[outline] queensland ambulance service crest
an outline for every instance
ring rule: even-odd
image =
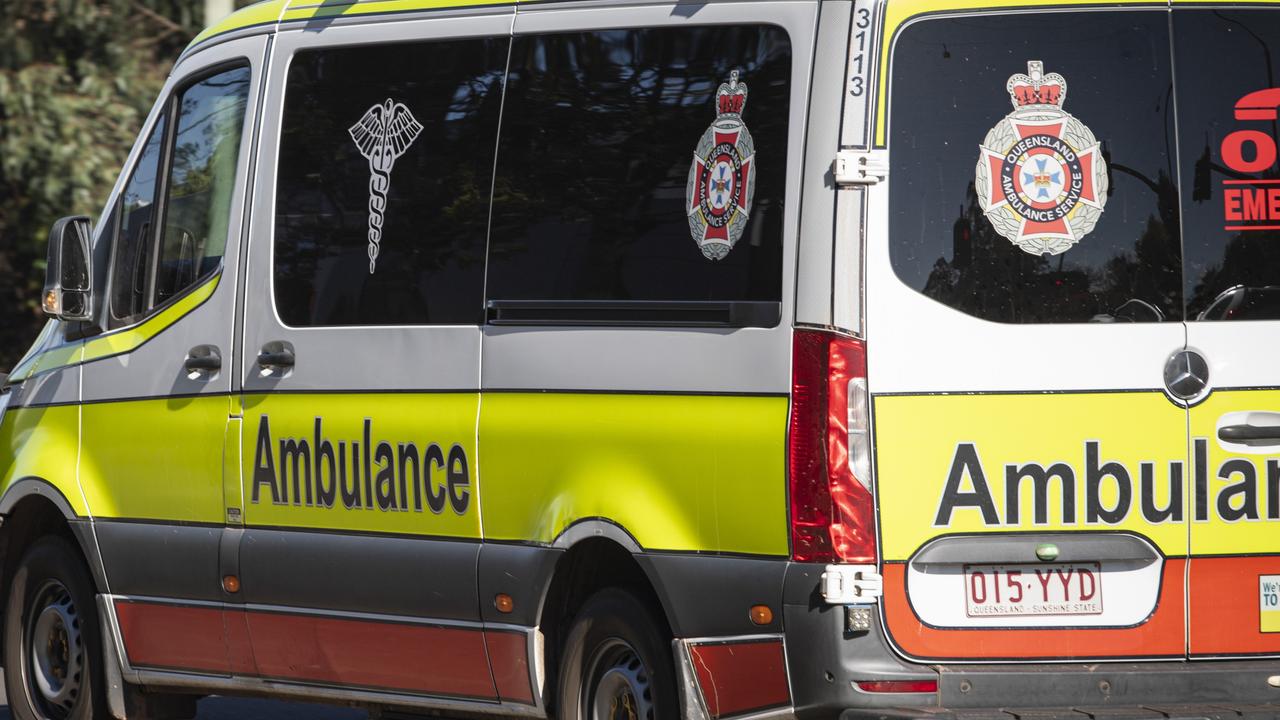
[[[704,256],[711,260],[720,260],[727,256],[742,235],[749,217],[755,186],[755,164],[753,140],[742,119],[748,92],[746,83],[740,82],[737,70],[731,72],[729,81],[719,86],[716,96],[718,114],[697,145],[688,178],[686,189],[688,221],[691,234]]]
[[[1068,89],[1065,79],[1057,73],[1044,74],[1042,61],[1029,61],[1027,74],[1014,74],[1006,84],[1014,110],[990,130],[980,147],[981,154],[977,164],[975,185],[981,207],[997,232],[1031,255],[1058,254],[1067,251],[1093,230],[1103,211],[1106,199],[1107,183],[1106,167],[1092,130],[1062,109]]]

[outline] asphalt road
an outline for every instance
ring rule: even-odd
[[[269,700],[219,697],[208,697],[198,703],[198,720],[367,720],[367,712],[355,709],[316,704],[290,703]],[[11,715],[0,682],[0,720],[11,720]]]

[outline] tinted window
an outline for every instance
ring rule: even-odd
[[[163,218],[164,225],[156,281],[156,304],[162,303],[192,286],[219,266],[228,238],[228,225],[250,78],[249,67],[240,67],[210,77],[186,89],[179,98],[174,150],[169,173],[167,197]]]
[[[120,210],[119,225],[116,237],[111,285],[111,313],[113,321],[126,321],[144,313],[148,306],[147,278],[153,255],[153,219],[162,145],[164,141],[166,118],[162,116],[156,124],[118,201]]]
[[[785,32],[773,26],[743,26],[629,30],[519,37],[514,42],[495,187],[488,298],[500,300],[597,300],[778,301],[781,293],[781,255],[792,50]]]
[[[933,19],[907,26],[896,42],[892,58],[890,207],[891,258],[900,280],[939,302],[983,319],[1016,323],[1181,320],[1182,303],[1177,194],[1173,164],[1175,141],[1167,20],[1164,12],[1071,12]],[[1028,66],[1031,61],[1043,62],[1042,72]]]
[[[276,303],[279,314],[287,325],[468,324],[482,321],[485,242],[494,151],[508,41],[504,38],[357,47],[298,53],[290,65],[282,126],[277,186],[274,261]]]
[[[1185,287],[1188,319],[1226,320],[1280,319],[1280,170],[1276,166],[1277,108],[1280,102],[1280,89],[1280,56],[1280,15],[1274,11],[1200,10],[1174,12],[1175,46],[1188,61],[1179,61],[1177,71],[1185,244]]]

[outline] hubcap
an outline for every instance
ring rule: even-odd
[[[70,594],[60,582],[50,581],[36,595],[31,607],[28,641],[31,675],[34,684],[33,703],[49,717],[57,719],[66,717],[74,706],[82,685],[84,650],[81,633],[81,623]]]
[[[647,671],[635,650],[622,639],[614,639],[597,650],[588,666],[588,671],[585,676],[588,681],[583,687],[587,696],[583,698],[585,707],[590,708],[590,720],[654,720],[651,682]]]

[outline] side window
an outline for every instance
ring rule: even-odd
[[[509,39],[482,38],[323,49],[297,53],[288,71],[276,192],[274,266],[275,303],[281,319],[290,326],[430,324],[477,324],[482,321],[485,248],[493,158]]]
[[[1231,320],[1280,319],[1280,169],[1277,165],[1277,109],[1280,105],[1280,57],[1273,57],[1272,43],[1280,41],[1280,12],[1224,9],[1173,12],[1174,38],[1180,57],[1177,67],[1179,142],[1182,154],[1183,222],[1185,237],[1185,287],[1188,320]]]
[[[514,41],[496,173],[487,298],[491,301],[550,301],[567,320],[646,322],[645,308],[630,301],[779,301],[781,294],[782,243],[792,50],[785,30],[767,24],[622,30],[517,37]]]
[[[146,311],[148,298],[147,279],[151,263],[153,245],[151,241],[163,141],[165,136],[166,116],[160,116],[135,166],[119,201],[120,212],[115,245],[111,289],[111,321],[122,324],[140,316]]]
[[[218,269],[229,234],[228,225],[251,71],[244,65],[208,76],[177,92],[158,121],[119,200],[120,215],[111,276],[110,326],[117,327],[136,321],[153,308],[166,303]]]
[[[186,89],[178,100],[174,147],[167,185],[167,199],[156,279],[156,304],[163,304],[217,269],[224,253],[229,231],[228,225],[250,80],[249,67],[239,67],[205,79]]]
[[[1166,12],[1061,12],[930,19],[913,23],[900,32],[893,49],[889,117],[891,262],[901,282],[939,302],[984,320],[1012,323],[1047,323],[1182,320],[1182,292],[1172,86]]]

